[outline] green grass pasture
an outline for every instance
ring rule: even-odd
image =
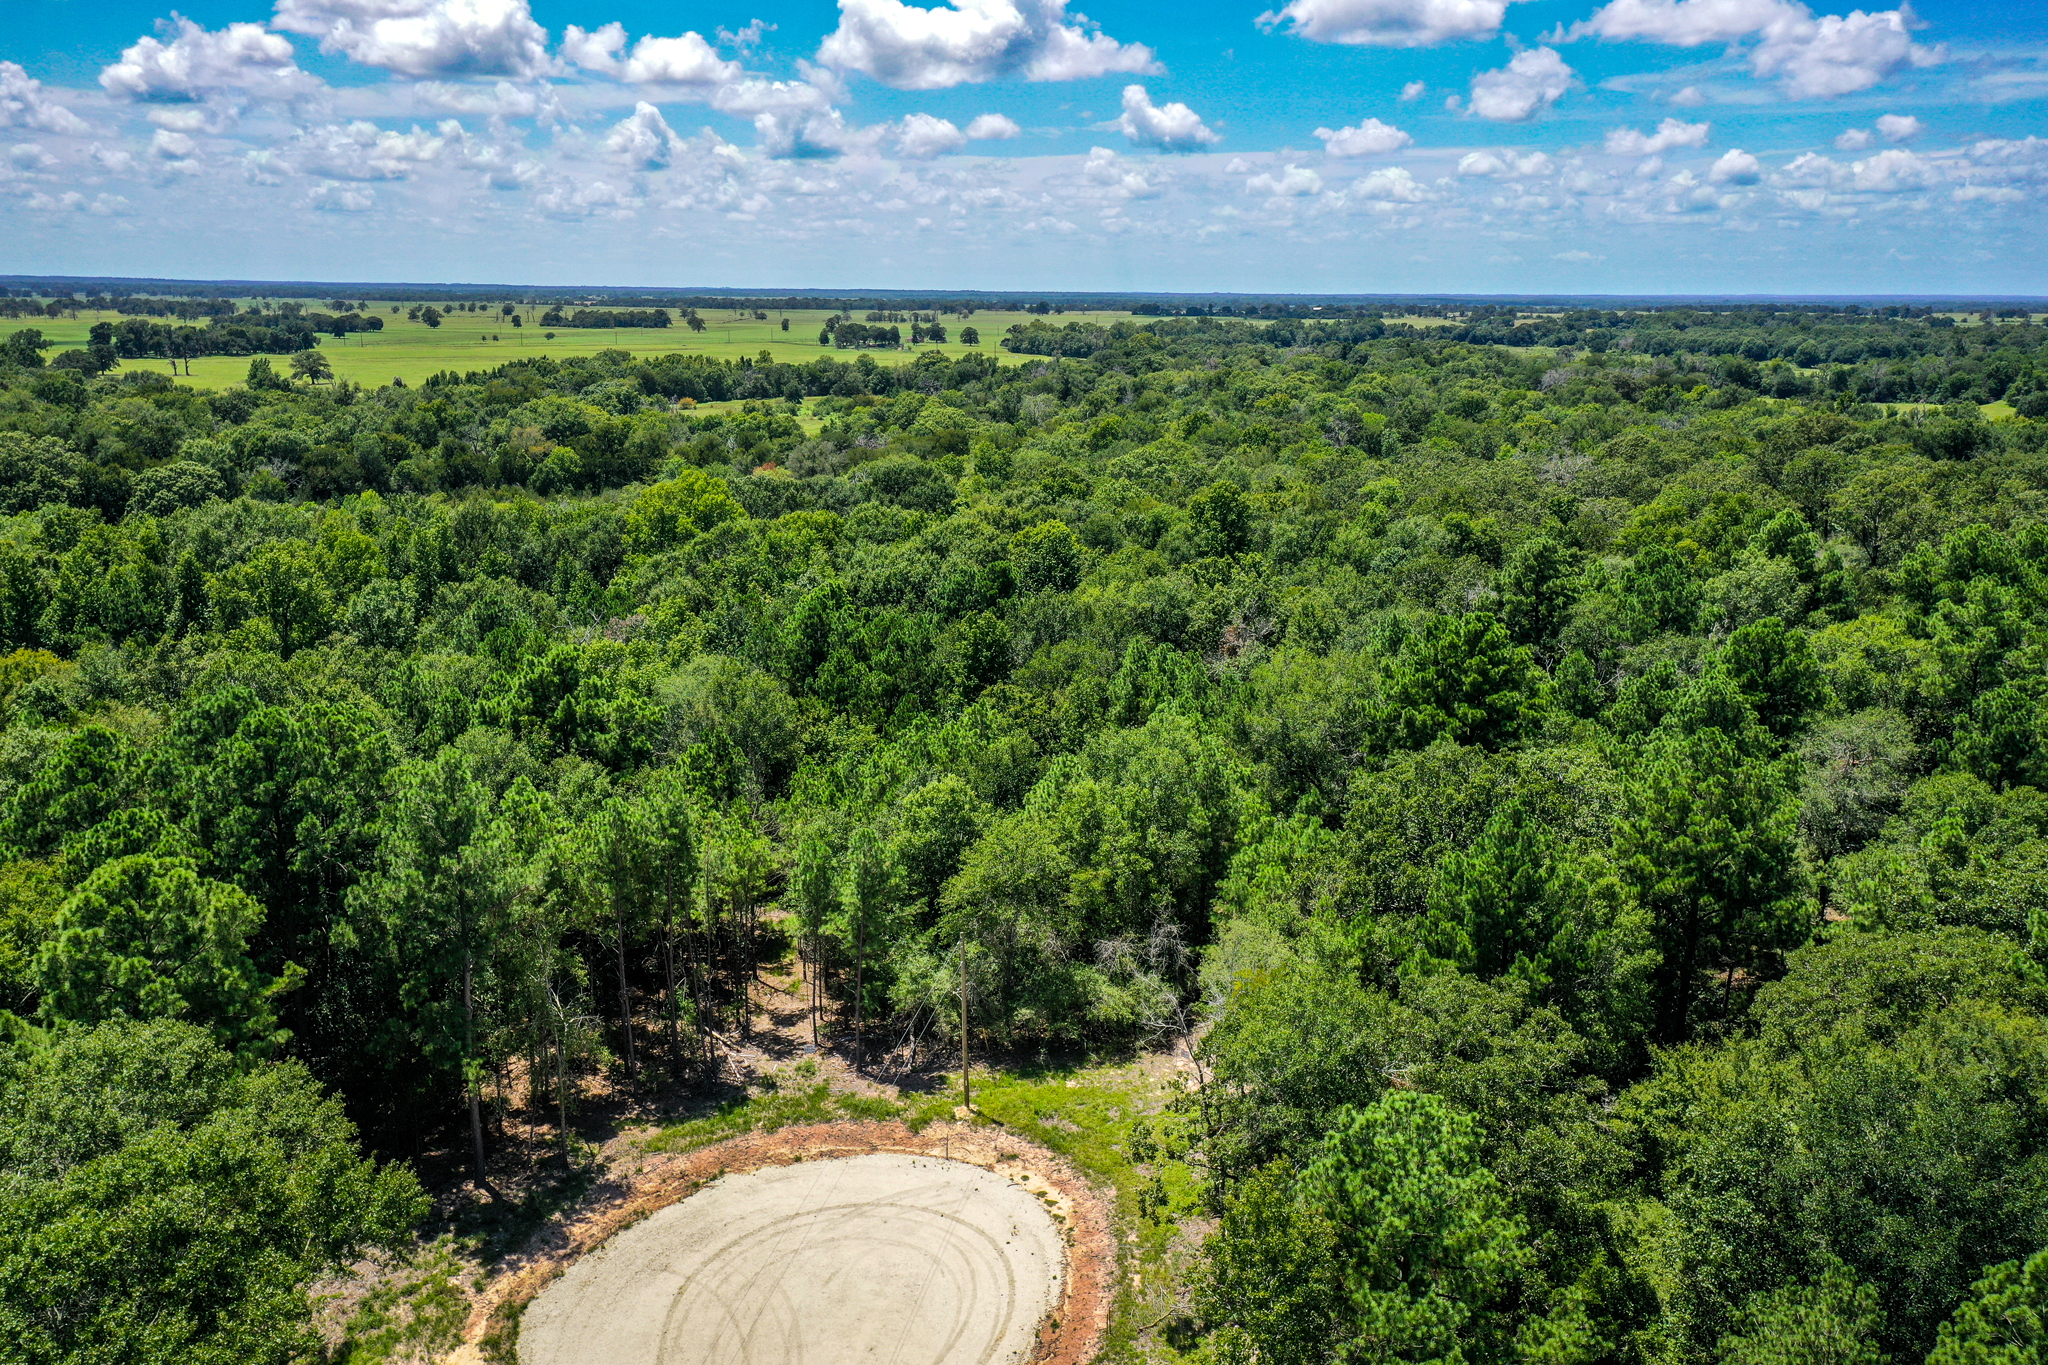
[[[537,323],[544,309],[520,307],[520,328],[496,311],[449,314],[437,329],[407,319],[405,306],[393,313],[389,302],[372,302],[371,309],[386,322],[383,332],[322,338],[318,349],[329,358],[337,378],[376,388],[398,379],[415,386],[437,372],[484,370],[524,357],[569,358],[620,348],[641,357],[683,353],[729,360],[766,351],[777,361],[796,362],[826,355],[849,361],[855,353],[817,344],[828,310],[769,310],[765,321],[746,313],[706,312],[704,332],[694,333],[680,321],[670,329],[547,329]],[[948,343],[872,352],[881,364],[899,364],[932,349],[951,356],[980,351],[1008,364],[1021,361],[997,344],[1008,327],[1031,318],[1023,312],[979,312],[964,321],[952,314],[941,318],[949,333]],[[0,337],[25,327],[37,327],[56,345],[47,355],[85,346],[91,326],[102,321],[119,323],[121,314],[82,311],[76,318],[0,321]],[[189,380],[180,362],[178,380],[205,389],[224,388],[244,381],[250,358],[219,356],[192,359]],[[1045,319],[1056,326],[1072,321],[1107,323],[1130,319],[1122,312],[1072,312]],[[169,360],[124,360],[122,370],[170,370]],[[978,329],[981,344],[972,348],[957,340],[963,324]],[[325,311],[324,301],[304,300],[309,311]]]

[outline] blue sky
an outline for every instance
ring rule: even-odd
[[[1782,0],[1256,0],[1247,3],[1048,0],[709,5],[612,0],[191,0],[176,11],[133,0],[9,0],[0,46],[0,270],[15,272],[703,286],[1400,292],[2048,294],[2048,4],[1929,4],[1868,11]]]

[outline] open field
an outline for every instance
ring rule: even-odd
[[[703,313],[706,330],[696,334],[680,323],[668,329],[546,329],[537,324],[543,309],[521,307],[519,328],[497,313],[451,313],[437,329],[408,319],[404,307],[394,314],[389,303],[372,302],[370,309],[385,320],[384,331],[322,338],[319,348],[330,360],[337,378],[376,388],[400,378],[412,386],[441,371],[485,370],[524,357],[584,357],[608,349],[623,349],[642,356],[674,354],[701,355],[728,360],[767,351],[778,361],[802,361],[824,354],[848,361],[856,353],[818,346],[818,335],[829,310],[769,311],[765,322],[748,314]],[[1030,320],[1024,312],[984,312],[966,319],[942,317],[950,338],[947,343],[871,353],[884,363],[901,363],[932,349],[951,356],[980,351],[1008,364],[1020,362],[997,344],[1008,326]],[[0,337],[33,325],[56,344],[47,355],[84,346],[94,323],[120,321],[124,315],[82,311],[77,317],[46,320],[0,320]],[[179,380],[204,389],[227,388],[246,379],[249,357],[214,356],[192,359],[188,380],[180,364]],[[1130,319],[1126,312],[1073,312],[1045,319],[1057,325],[1072,321],[1111,322]],[[124,361],[124,368],[169,370],[168,360]],[[976,327],[982,340],[972,348],[957,340],[962,325]],[[324,309],[324,302],[307,300],[309,311]]]
[[[808,398],[797,404],[791,414],[799,424],[806,436],[816,436],[822,429],[826,417],[819,411],[820,398]],[[723,400],[697,403],[690,408],[691,413],[699,416],[710,413],[735,414],[742,412],[750,405],[759,408],[762,400]],[[784,410],[786,405],[778,404],[775,410]]]
[[[1932,412],[1940,413],[1952,404],[1897,402],[1877,404],[1877,406],[1899,416]],[[2014,420],[2018,414],[2007,400],[1999,400],[1991,403],[1978,405],[1978,411],[1981,417],[1990,421]]]
[[[369,301],[369,311],[385,320],[383,332],[321,337],[319,348],[332,364],[336,377],[375,389],[397,379],[415,387],[436,373],[482,371],[525,357],[571,358],[619,348],[638,356],[701,355],[723,360],[758,357],[764,350],[778,361],[804,361],[824,354],[848,361],[860,353],[818,346],[817,337],[831,310],[767,310],[766,320],[731,311],[701,313],[707,328],[695,334],[679,320],[671,329],[547,329],[537,323],[545,308],[521,305],[516,329],[500,312],[450,313],[436,329],[408,318],[406,305],[394,310],[390,301]],[[929,350],[952,356],[979,351],[1007,365],[1037,358],[1014,356],[998,344],[1006,329],[1035,317],[1022,311],[987,311],[965,318],[943,315],[949,341],[869,353],[883,364],[901,364]],[[91,326],[103,321],[118,323],[124,314],[82,310],[76,318],[0,320],[0,339],[23,327],[38,327],[54,344],[47,356],[86,345]],[[178,381],[202,389],[226,388],[245,381],[250,357],[213,355],[178,365]],[[1148,321],[1125,312],[1077,311],[1045,317],[1048,323]],[[1389,314],[1385,320],[1427,330],[1459,325],[1459,320],[1433,316]],[[123,361],[124,370],[170,370],[167,359]],[[2000,402],[1982,409],[1989,420],[2013,417],[2010,405]],[[968,347],[957,338],[963,325],[977,328],[980,344]],[[808,434],[814,434],[820,420],[807,410],[798,416]],[[1953,314],[1959,326],[1983,325],[1975,314]],[[1903,413],[1935,405],[1900,403],[1884,405]],[[307,311],[326,311],[326,300],[305,299]],[[1554,347],[1521,349],[1534,357],[1554,354]],[[283,358],[273,357],[273,364],[284,371]],[[244,308],[256,300],[236,299]]]

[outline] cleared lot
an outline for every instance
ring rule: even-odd
[[[1002,1365],[1026,1359],[1042,1317],[1059,1301],[1063,1275],[1062,1235],[1040,1201],[1001,1174],[943,1158],[889,1153],[801,1163],[724,1177],[690,1198],[661,1210],[575,1263],[525,1311],[519,1347],[523,1365]]]

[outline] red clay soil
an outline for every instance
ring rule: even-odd
[[[1117,1248],[1107,1200],[1062,1158],[999,1128],[962,1123],[933,1123],[917,1133],[896,1120],[804,1125],[745,1135],[681,1155],[651,1157],[632,1174],[630,1192],[540,1232],[526,1250],[505,1260],[503,1269],[478,1295],[464,1333],[464,1344],[448,1360],[469,1365],[486,1359],[481,1344],[577,1258],[655,1211],[685,1198],[721,1175],[814,1160],[882,1153],[948,1157],[1006,1175],[1043,1200],[1065,1234],[1066,1263],[1062,1298],[1039,1329],[1033,1365],[1086,1365],[1100,1350],[1115,1293]]]

